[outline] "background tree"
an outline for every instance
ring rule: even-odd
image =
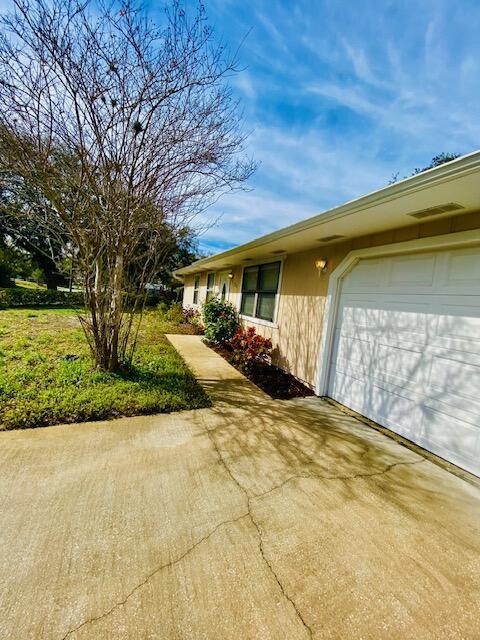
[[[162,265],[158,273],[158,281],[167,288],[171,290],[180,286],[180,282],[174,278],[173,273],[175,270],[188,265],[202,257],[199,251],[196,235],[188,227],[176,234],[172,234],[172,242],[171,251],[169,255]]]
[[[452,161],[459,157],[462,154],[446,152],[443,152],[434,156],[428,165],[422,168],[415,168],[409,176],[404,176],[404,179],[411,176],[416,175],[423,172],[441,165]],[[399,177],[399,172],[393,174],[389,184],[392,184],[398,181]]]
[[[58,264],[62,257],[62,244],[57,241],[30,216],[22,215],[26,210],[36,208],[39,216],[41,209],[51,207],[50,203],[36,190],[28,186],[21,177],[4,170],[0,174],[0,236],[9,237],[10,245],[20,252],[30,256],[31,272],[38,269],[42,274],[42,278],[48,289],[56,290],[59,285],[65,285],[67,281]],[[47,217],[48,213],[43,212],[43,217]],[[62,240],[67,241],[66,233]]]
[[[0,42],[0,169],[16,175],[50,205],[46,207],[22,207],[15,213],[18,219],[35,225],[35,230],[59,244],[62,261],[73,256],[82,276],[88,313],[82,323],[97,366],[114,371],[131,359],[136,331],[132,330],[148,282],[152,281],[171,252],[171,238],[194,226],[196,217],[223,193],[241,186],[254,170],[253,162],[241,155],[244,139],[238,105],[232,97],[225,79],[236,70],[235,60],[223,46],[215,43],[201,3],[191,16],[175,0],[166,8],[162,25],[154,25],[147,15],[130,4],[106,6],[73,0],[14,0],[15,12],[3,18]]]

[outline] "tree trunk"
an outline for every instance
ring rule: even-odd
[[[52,290],[56,290],[59,283],[59,279],[57,269],[55,263],[43,254],[39,252],[35,252],[33,255],[35,260],[43,272],[45,279],[45,283],[48,289]]]
[[[119,338],[122,320],[123,304],[122,294],[124,262],[122,253],[121,252],[116,255],[111,300],[111,347],[110,354],[109,371],[119,370],[120,360],[119,355],[123,361],[123,354],[118,354],[119,344]]]
[[[122,328],[124,305],[123,299],[124,259],[122,254],[118,253],[115,259],[113,270],[109,270],[108,261],[97,258],[95,265],[95,274],[93,285],[87,290],[88,305],[91,315],[91,323],[90,327],[92,335],[91,345],[93,357],[98,368],[105,371],[114,372],[120,370],[124,360],[123,344],[120,339]]]

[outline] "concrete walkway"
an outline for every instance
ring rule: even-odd
[[[28,639],[294,640],[306,638],[337,639],[478,639],[480,614],[480,490],[316,398],[285,402],[270,400],[193,336],[169,337],[216,400],[212,409],[0,434],[0,639]]]

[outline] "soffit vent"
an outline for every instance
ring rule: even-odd
[[[279,250],[272,251],[271,253],[272,255],[276,255],[280,254],[285,253],[285,250],[283,250],[279,249]]]
[[[417,219],[421,219],[435,216],[443,214],[449,212],[460,210],[465,208],[463,206],[457,203],[448,203],[436,206],[421,210],[412,213],[406,214]]]
[[[327,236],[319,238],[318,239],[319,242],[329,242],[335,240],[344,238],[346,236],[340,235],[329,235],[331,236]]]

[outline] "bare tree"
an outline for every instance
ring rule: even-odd
[[[135,344],[134,320],[148,282],[170,250],[172,235],[194,225],[198,215],[224,192],[241,186],[254,170],[254,163],[243,155],[244,136],[239,108],[228,87],[228,76],[236,71],[236,62],[223,45],[216,44],[201,3],[190,16],[176,0],[167,5],[160,25],[153,24],[146,13],[129,3],[104,5],[76,0],[14,0],[15,13],[3,17],[0,41],[0,172],[21,177],[19,181],[49,203],[48,207],[23,206],[18,214],[31,220],[62,245],[64,257],[75,255],[75,263],[82,273],[88,314],[82,321],[97,366],[115,371],[131,358]]]

